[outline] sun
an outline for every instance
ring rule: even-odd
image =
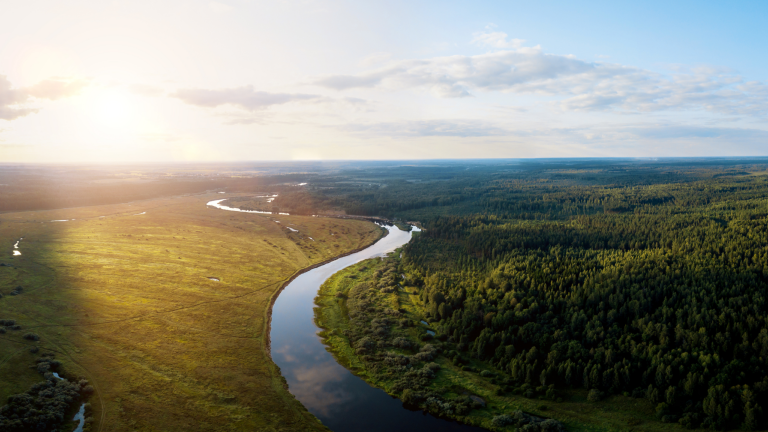
[[[105,89],[100,89],[90,94],[84,104],[87,117],[92,126],[97,129],[119,131],[125,131],[134,128],[137,120],[137,111],[135,97],[123,89],[117,88],[107,88]]]

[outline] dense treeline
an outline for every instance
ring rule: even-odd
[[[327,330],[320,334],[343,364],[355,364],[357,373],[364,372],[365,379],[372,384],[383,387],[391,394],[398,394],[407,408],[420,408],[436,416],[459,420],[465,423],[499,428],[512,425],[521,427],[530,432],[561,432],[565,429],[560,422],[531,415],[518,411],[509,416],[496,408],[490,408],[482,398],[448,380],[438,378],[443,368],[434,361],[441,355],[456,355],[455,351],[442,352],[452,346],[443,335],[437,339],[433,338],[434,333],[420,318],[407,310],[411,302],[398,294],[405,294],[399,258],[391,256],[383,260],[375,259],[366,261],[336,274],[321,287],[317,303],[320,307],[316,311],[317,322]],[[455,362],[466,363],[468,359],[460,357]],[[485,377],[491,375],[487,370],[480,374]],[[481,415],[474,410],[484,409]],[[490,420],[488,414],[494,415]]]
[[[7,404],[0,407],[0,430],[11,432],[42,431],[56,430],[63,425],[78,403],[92,394],[94,390],[87,380],[81,379],[77,382],[71,382],[67,379],[55,377],[51,371],[58,369],[62,364],[55,359],[53,353],[47,353],[36,360],[36,368],[38,372],[45,376],[45,381],[34,384],[27,392],[10,396]],[[90,425],[92,418],[86,418],[86,424]]]
[[[704,205],[724,199],[758,197],[765,187],[765,178],[746,175],[754,172],[765,174],[765,161],[714,161],[701,160],[681,165],[681,161],[655,164],[627,161],[500,162],[494,165],[405,166],[344,172],[330,176],[314,176],[305,190],[296,191],[285,190],[274,203],[283,209],[302,209],[303,213],[332,209],[356,215],[425,220],[440,215],[477,214],[491,214],[497,217],[528,220],[566,220],[574,216],[601,213],[629,213],[659,206],[672,209],[678,206]]]
[[[406,248],[405,267],[424,286],[420,293],[426,312],[460,350],[491,363],[517,383],[536,387],[583,388],[606,394],[625,393],[651,400],[661,420],[692,427],[759,429],[768,425],[762,408],[768,401],[768,183],[763,176],[723,177],[710,173],[709,178],[687,182],[607,188],[577,185],[539,188],[540,195],[507,199],[493,188],[476,202],[483,203],[483,214],[428,218],[424,223],[427,230]],[[524,193],[509,185],[508,197]]]

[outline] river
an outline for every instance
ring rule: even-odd
[[[288,383],[290,392],[313,414],[334,432],[381,431],[413,432],[436,431],[485,431],[480,428],[462,425],[403,407],[401,401],[388,395],[383,390],[372,387],[338,363],[326,349],[317,334],[320,330],[314,323],[314,300],[321,284],[339,270],[366,259],[383,256],[408,242],[412,235],[395,227],[387,227],[389,234],[373,245],[359,252],[336,260],[302,274],[292,281],[279,295],[273,308],[271,322],[271,355]]]

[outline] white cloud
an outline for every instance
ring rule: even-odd
[[[317,85],[337,90],[346,90],[356,88],[378,88],[390,90],[423,89],[439,97],[468,97],[474,92],[500,92],[554,96],[558,108],[569,111],[595,111],[650,112],[664,110],[699,110],[723,114],[762,115],[768,114],[768,86],[760,82],[744,82],[741,77],[726,70],[708,67],[698,67],[668,75],[617,64],[585,61],[571,56],[547,54],[538,47],[523,47],[470,56],[461,55],[394,62],[385,67],[355,75],[338,75],[322,77],[313,82]],[[485,36],[487,40],[506,41],[506,37],[500,38]]]
[[[10,82],[5,75],[0,75],[0,119],[7,120],[12,120],[40,111],[36,108],[29,107],[28,104],[34,99],[41,99],[56,100],[78,94],[82,88],[88,84],[84,81],[55,79],[50,79],[42,81],[32,86],[24,88],[13,88]]]
[[[472,138],[464,142],[470,143],[488,141],[500,143],[518,142],[536,149],[545,144],[558,146],[579,145],[584,149],[623,148],[635,148],[638,154],[643,154],[643,147],[654,148],[649,152],[667,155],[685,155],[685,148],[698,149],[698,154],[726,154],[730,152],[745,155],[765,154],[763,149],[768,139],[768,130],[727,127],[710,127],[691,124],[656,123],[588,124],[571,127],[527,127],[524,122],[509,123],[468,119],[434,119],[434,120],[379,122],[350,124],[336,127],[340,130],[363,138],[428,139],[432,137],[440,137],[448,139],[459,139]],[[643,146],[637,147],[640,142]]]
[[[87,84],[87,82],[79,80],[48,79],[40,82],[33,86],[25,88],[24,91],[29,95],[33,97],[52,100],[56,100],[78,94]]]
[[[392,54],[388,52],[379,52],[368,55],[360,60],[358,64],[362,67],[372,67],[383,63],[388,61],[392,58]]]
[[[505,49],[522,47],[525,40],[521,39],[512,39],[508,40],[508,35],[503,32],[478,32],[473,35],[472,43],[483,46],[488,46],[494,48]]]
[[[217,107],[223,105],[232,105],[246,110],[253,111],[263,110],[272,106],[296,102],[318,100],[322,96],[307,94],[273,93],[261,91],[255,91],[252,86],[244,86],[234,88],[214,90],[204,89],[181,89],[170,95],[172,97],[177,98],[189,104],[204,107]]]
[[[507,130],[487,122],[476,120],[422,120],[418,121],[385,122],[362,124],[353,124],[342,126],[342,130],[353,133],[371,136],[383,136],[400,138],[405,137],[460,137],[464,138],[471,137],[504,136],[519,135],[518,132]]]

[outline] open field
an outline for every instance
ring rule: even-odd
[[[588,402],[586,390],[561,390],[557,392],[560,402],[533,397],[529,398],[509,392],[498,393],[500,382],[483,377],[477,372],[483,370],[496,371],[492,365],[470,357],[464,367],[441,355],[432,360],[441,367],[429,384],[426,391],[451,400],[466,394],[481,396],[487,404],[485,407],[473,409],[463,416],[448,416],[464,422],[494,430],[516,430],[511,426],[496,429],[491,422],[494,416],[519,410],[545,418],[553,418],[563,423],[568,431],[579,432],[618,431],[648,431],[681,430],[679,425],[659,422],[652,404],[645,398],[638,399],[619,395],[597,402]],[[352,323],[350,317],[355,316],[368,323],[391,315],[380,313],[386,309],[404,311],[402,317],[411,323],[406,328],[402,324],[389,326],[388,338],[405,337],[417,346],[426,344],[420,340],[428,327],[418,324],[424,317],[423,306],[417,294],[418,287],[407,286],[393,293],[380,293],[377,287],[368,294],[360,296],[360,284],[376,287],[380,280],[375,273],[386,272],[387,263],[396,260],[393,255],[387,260],[374,259],[364,261],[340,271],[323,284],[316,301],[316,321],[324,330],[321,334],[329,349],[339,362],[372,385],[382,388],[394,397],[401,397],[401,392],[395,388],[401,381],[403,374],[383,375],[368,369],[377,362],[366,361],[366,355],[358,353],[347,335],[361,331],[370,337],[378,333],[373,324],[360,325]],[[390,346],[384,350],[408,356],[420,350]],[[369,308],[360,311],[351,300],[362,297]],[[451,345],[432,339],[428,343],[451,350]],[[373,331],[366,329],[366,325],[373,325]],[[419,363],[413,365],[413,370],[418,369]]]
[[[197,196],[140,201],[127,204],[0,215],[0,261],[9,265],[0,268],[0,319],[15,319],[23,329],[0,335],[0,401],[43,379],[31,366],[38,355],[29,353],[31,343],[54,352],[68,374],[86,376],[97,388],[92,400],[95,424],[92,430],[320,430],[325,429],[285,390],[281,375],[264,350],[268,305],[281,284],[300,269],[374,242],[382,231],[370,222],[295,216],[271,216],[228,212],[206,207],[205,202],[225,196],[210,194]],[[21,336],[29,330],[41,335],[39,343],[24,341]],[[12,256],[13,244],[20,239],[21,256]],[[24,287],[20,295],[7,295],[18,286]]]

